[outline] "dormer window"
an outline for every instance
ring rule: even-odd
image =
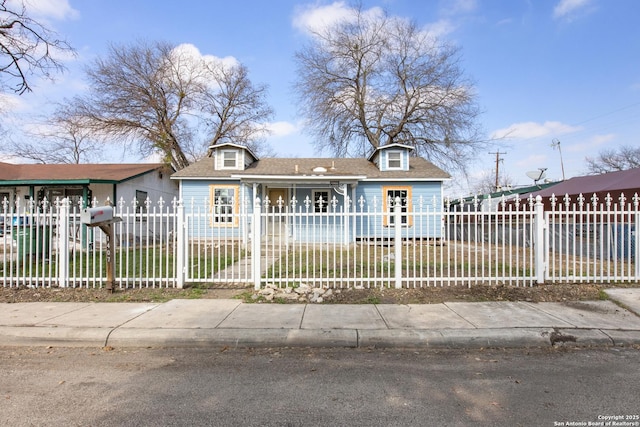
[[[402,153],[399,151],[389,151],[387,154],[387,168],[388,170],[397,169],[402,169]]]
[[[226,151],[222,151],[222,168],[225,169],[237,169],[237,164],[238,152],[235,150],[224,150]]]

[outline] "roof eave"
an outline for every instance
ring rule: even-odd
[[[366,175],[256,175],[236,174],[231,176],[230,178],[244,180],[257,180],[266,181],[270,180],[287,181],[323,181],[329,180],[330,181],[359,181],[368,179]]]

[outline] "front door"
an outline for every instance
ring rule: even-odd
[[[287,226],[286,221],[286,217],[287,207],[289,202],[288,197],[288,190],[284,188],[269,188],[267,193],[269,201],[270,201],[266,226],[267,226],[266,234],[273,236],[286,235]]]

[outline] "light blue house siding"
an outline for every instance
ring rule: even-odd
[[[292,240],[297,242],[340,243],[357,241],[370,238],[383,239],[393,237],[392,215],[386,204],[390,202],[389,192],[406,191],[410,200],[403,218],[403,238],[440,238],[442,234],[442,217],[441,213],[442,196],[439,182],[362,182],[352,191],[351,187],[346,187],[350,198],[355,194],[345,215],[344,197],[331,189],[316,186],[305,188],[290,189],[290,195],[297,201],[293,206],[290,198],[280,211],[276,201],[271,201],[268,211],[262,205],[262,211],[267,214],[262,226],[265,235],[273,228],[273,221],[278,221]],[[253,186],[234,181],[220,180],[216,181],[183,181],[182,194],[188,219],[187,228],[189,236],[193,238],[209,237],[242,239],[247,237],[251,229],[251,214],[254,208]],[[215,212],[220,203],[211,201],[211,189],[228,187],[238,188],[238,196],[232,209],[231,219],[223,212]],[[330,199],[322,202],[323,208],[315,207],[314,192],[326,191]],[[262,184],[258,188],[258,195],[262,195]]]
[[[260,227],[263,238],[287,236],[289,242],[348,243],[369,239],[384,240],[395,236],[393,209],[389,207],[398,197],[401,203],[402,236],[409,239],[436,239],[442,237],[442,181],[450,178],[448,174],[424,159],[410,155],[412,147],[396,144],[377,148],[368,159],[338,158],[270,158],[259,160],[248,148],[228,143],[211,147],[212,155],[176,173],[172,178],[180,180],[180,196],[183,201],[187,218],[187,235],[193,239],[205,237],[242,239],[246,243],[251,235],[255,199],[262,201]],[[345,196],[351,201],[345,204]],[[283,203],[279,206],[279,197]]]
[[[403,211],[403,224],[407,224],[402,233],[403,237],[420,238],[440,238],[442,234],[442,195],[441,182],[417,182],[388,181],[384,182],[362,182],[357,187],[354,207],[358,213],[363,212],[369,215],[356,215],[355,233],[357,239],[365,239],[370,236],[379,236],[383,238],[393,237],[393,229],[392,225],[393,208],[387,205],[394,202],[392,195],[407,195],[408,201],[401,200],[402,205],[406,203],[406,215]]]
[[[185,215],[187,223],[187,231],[189,238],[202,238],[206,237],[242,239],[247,237],[251,226],[251,214],[253,210],[253,199],[252,188],[242,184],[235,180],[214,180],[210,181],[186,181],[181,187],[181,199],[183,200]],[[216,190],[228,190],[236,193],[232,200],[227,200],[227,194],[224,198],[216,197],[212,193]]]
[[[295,242],[340,243],[349,242],[352,238],[344,232],[350,229],[350,219],[344,215],[344,197],[326,185],[306,185],[298,187],[292,192],[297,202],[294,210],[290,210],[291,214],[287,217],[288,223],[289,235]]]

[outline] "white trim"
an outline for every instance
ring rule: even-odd
[[[405,170],[403,159],[403,151],[397,150],[389,150],[386,154],[386,159],[385,157],[386,163],[386,170],[389,171],[394,171]],[[396,154],[400,157],[397,159],[393,159],[394,162],[399,160],[399,166],[395,167],[390,166],[390,161],[391,163],[390,155],[392,154]]]
[[[213,151],[217,151],[221,149],[224,149],[224,147],[232,147],[243,150],[249,153],[255,160],[259,160],[258,158],[253,151],[249,148],[248,147],[232,143],[221,143],[223,144],[218,144],[207,147]]]
[[[234,150],[226,149],[220,149],[219,151],[220,157],[219,161],[220,161],[220,170],[239,170],[240,156],[239,150],[233,149]],[[225,166],[226,154],[228,153],[233,153],[235,162],[233,166]]]
[[[391,185],[398,182],[440,182],[452,180],[452,178],[391,178],[393,177],[387,178],[382,177],[380,178],[374,178],[368,179],[364,182],[387,182]]]
[[[171,177],[171,179],[178,180],[196,180],[205,181],[205,184],[206,183],[211,180],[222,180],[237,181],[237,177],[221,176],[209,176],[205,177],[199,176],[196,176],[192,177]]]
[[[255,175],[233,174],[232,173],[231,178],[249,180],[274,180],[285,181],[290,183],[294,181],[316,181],[320,180],[329,181],[355,181],[368,180],[367,176],[350,176],[328,175],[301,175],[303,176],[295,175]],[[200,177],[200,179],[213,179],[216,177]]]

